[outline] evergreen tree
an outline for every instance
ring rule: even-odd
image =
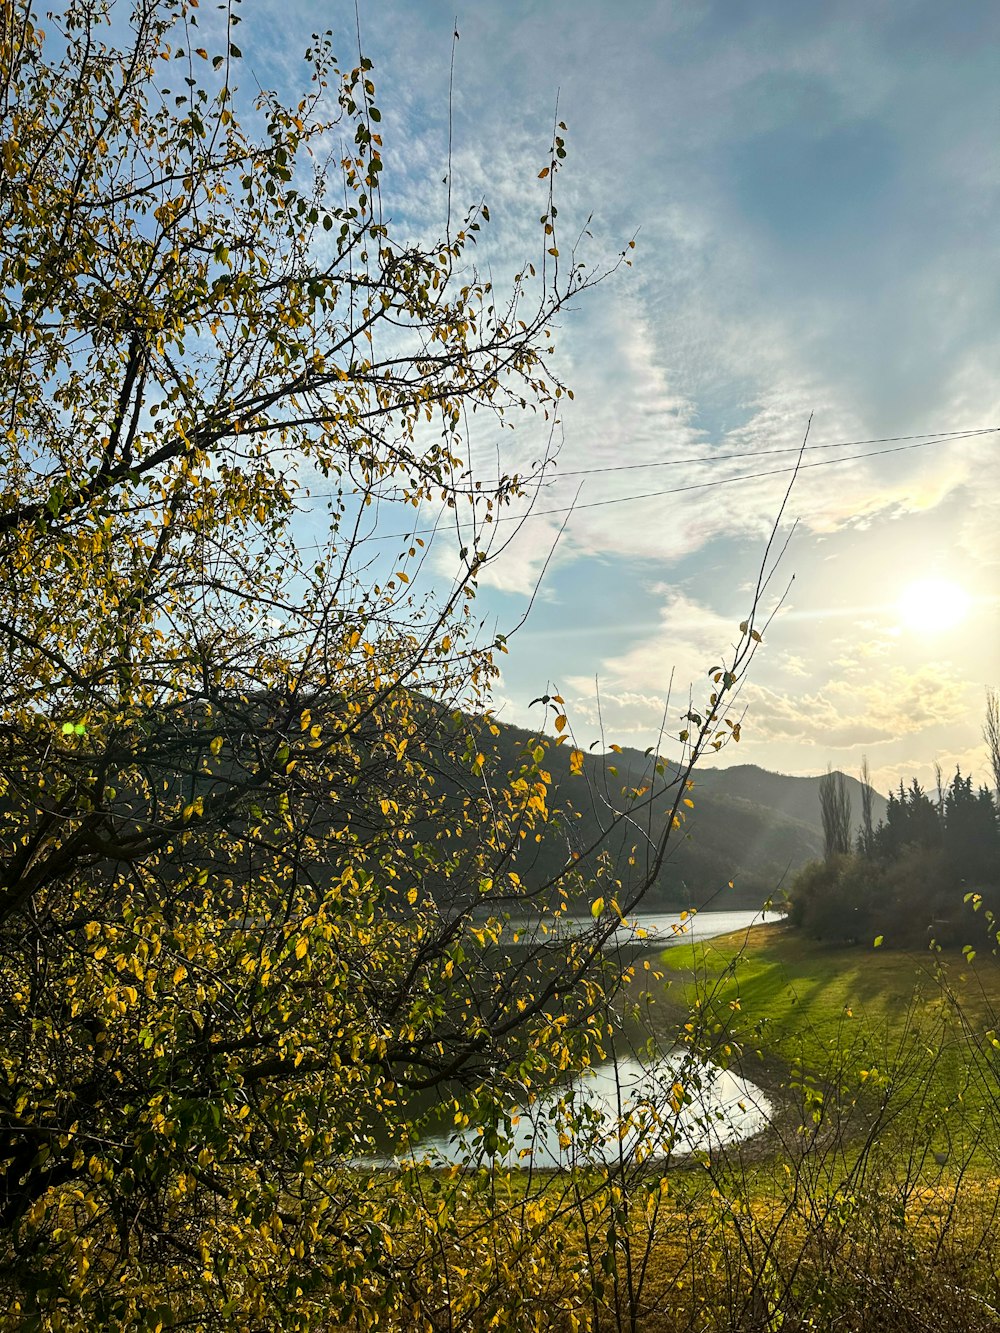
[[[984,787],[974,793],[971,775],[964,777],[957,768],[945,798],[945,849],[956,881],[979,884],[993,881],[997,876],[998,845],[996,806],[991,793]]]
[[[932,849],[940,846],[942,841],[942,827],[937,808],[914,777],[906,794],[906,804],[907,844],[927,849]]]
[[[861,854],[870,859],[874,855],[875,835],[872,816],[874,794],[874,789],[871,783],[871,775],[867,755],[863,759],[860,774],[862,805],[862,824],[858,839],[858,849]]]

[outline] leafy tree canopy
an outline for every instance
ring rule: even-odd
[[[849,854],[849,841],[837,847],[824,864],[812,863],[797,876],[789,895],[789,919],[819,938],[867,943],[877,936],[892,944],[925,945],[930,941],[952,945],[983,935],[962,907],[980,910],[990,946],[1000,943],[996,930],[1000,896],[1000,822],[995,798],[986,786],[974,791],[971,777],[958,770],[935,804],[915,779],[889,794],[885,819],[873,830],[863,822],[858,834],[856,855]]]
[[[294,1327],[403,1310],[416,1301],[418,1263],[394,1235],[403,1213],[420,1239],[458,1223],[448,1190],[426,1197],[410,1175],[363,1173],[360,1158],[407,1146],[414,1092],[465,1085],[454,1115],[494,1144],[503,1136],[508,1088],[528,1089],[601,1047],[600,945],[657,869],[686,799],[681,771],[671,812],[629,896],[610,869],[590,892],[594,925],[573,944],[507,955],[497,942],[509,908],[557,911],[582,888],[565,865],[527,902],[517,868],[522,849],[558,829],[542,743],[526,746],[506,784],[486,785],[480,741],[491,721],[469,722],[456,704],[484,706],[501,642],[478,647],[469,610],[495,518],[532,480],[512,473],[484,482],[470,472],[464,424],[470,412],[553,411],[565,391],[544,365],[549,324],[566,301],[602,276],[560,252],[550,194],[538,250],[502,299],[471,259],[489,208],[480,202],[434,242],[396,236],[381,208],[382,137],[369,60],[341,69],[326,33],[307,52],[310,94],[290,106],[266,89],[250,104],[237,93],[239,14],[230,12],[221,41],[202,38],[197,0],[69,1],[42,22],[30,0],[12,0],[0,26],[3,168],[0,178],[0,378],[3,419],[0,524],[0,1280],[8,1327]],[[449,587],[413,592],[427,553],[421,538],[373,544],[372,516],[382,501],[443,513],[463,536],[460,571]],[[681,738],[690,759],[728,735],[719,715],[761,635],[749,622],[703,713],[689,712]],[[295,540],[302,479],[318,474],[330,493],[328,533],[317,554]],[[551,182],[566,155],[560,128],[541,174]],[[557,738],[568,737],[561,698],[552,696]]]

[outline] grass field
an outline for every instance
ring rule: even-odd
[[[530,1204],[513,1195],[510,1208],[544,1206],[559,1223],[546,1237],[558,1250],[559,1281],[543,1298],[575,1313],[566,1323],[542,1314],[538,1327],[661,1333],[928,1333],[990,1333],[1000,1326],[1000,1067],[991,1036],[1000,999],[1000,962],[989,955],[970,965],[962,955],[823,946],[781,926],[671,949],[639,966],[630,991],[637,1045],[647,1033],[665,1050],[679,1038],[707,1057],[732,1062],[765,1090],[775,1109],[769,1129],[746,1144],[642,1166],[594,1168],[573,1178],[553,1172]]]
[[[662,1051],[687,1040],[695,1052],[734,1063],[765,1090],[775,1109],[769,1129],[747,1144],[643,1160],[623,1150],[620,1159],[565,1170],[413,1170],[425,1211],[402,1213],[395,1242],[413,1262],[415,1303],[400,1328],[515,1329],[533,1333],[969,1333],[994,1333],[1000,1325],[1000,1087],[991,1032],[1000,990],[1000,961],[858,948],[830,948],[778,926],[673,949],[640,961],[627,996],[640,1010],[630,1024],[610,1023],[616,1038],[652,1036]],[[373,1191],[388,1179],[374,1173],[365,1179]]]
[[[911,1149],[919,1139],[925,1152],[949,1155],[950,1161],[995,1172],[1000,1111],[1000,1049],[996,1033],[1000,1003],[1000,960],[989,954],[968,962],[960,951],[911,953],[883,949],[824,945],[782,926],[771,926],[663,952],[661,962],[675,1009],[681,998],[698,1016],[694,1021],[716,1049],[739,1047],[750,1078],[759,1069],[768,1085],[793,1085],[807,1103],[810,1088],[850,1115],[857,1138],[876,1112]]]

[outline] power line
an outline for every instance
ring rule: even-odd
[[[624,497],[615,497],[558,508],[531,512],[523,517],[551,515],[601,507],[638,500],[698,490],[720,487],[754,479],[759,479],[865,459],[925,448],[944,441],[937,439],[928,439],[918,443],[900,445],[894,448],[871,451],[846,457],[822,460],[743,474],[733,477],[639,493]],[[513,521],[516,516],[503,516],[493,521]]]
[[[782,454],[806,452],[919,440],[928,443],[941,443],[1000,432],[1000,426],[948,432],[924,433],[915,435],[853,440],[805,446],[796,445],[773,449],[755,450],[740,453],[703,455],[686,458],[617,465],[611,465],[557,472],[557,477],[571,477],[640,469],[676,466],[693,463],[725,461]]]
[[[957,431],[929,432],[907,435],[840,441],[806,446],[796,445],[764,450],[754,450],[724,454],[717,453],[625,464],[613,464],[570,470],[554,470],[551,480],[600,474],[747,459],[778,455],[859,447],[876,444],[893,444],[920,440],[924,444],[956,442],[960,440],[1000,433],[1000,426]],[[310,492],[309,499],[337,498],[341,491]],[[856,457],[870,457],[874,454],[863,454]]]
[[[848,442],[839,442],[835,445],[816,445],[808,448],[823,449],[866,443],[887,443],[893,440],[916,441],[900,444],[892,448],[868,451],[863,453],[741,474],[734,476],[622,496],[538,510],[534,509],[522,515],[502,515],[494,517],[491,527],[506,522],[523,522],[529,519],[575,513],[579,511],[627,503],[639,500],[717,488],[755,479],[760,479],[920,449],[961,439],[1000,433],[1000,426],[963,432],[941,432],[916,436],[883,437],[879,440]],[[372,534],[364,540],[373,541],[409,540],[415,537],[434,534],[439,530],[437,526],[387,534]],[[782,449],[762,452],[771,453],[801,452],[799,447],[790,450]],[[601,468],[559,475],[581,475],[581,472],[615,470]],[[326,549],[321,544],[300,549]],[[717,455],[703,461],[719,459]]]

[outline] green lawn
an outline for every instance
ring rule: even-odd
[[[886,1126],[909,1142],[919,1139],[936,1151],[995,1166],[1000,1142],[1000,1059],[991,1034],[1000,1023],[1000,961],[990,955],[969,965],[960,953],[908,953],[874,948],[827,946],[779,925],[663,952],[660,960],[676,1004],[682,994],[697,1032],[706,1034],[716,1049],[739,1046],[748,1056],[747,1075],[754,1077],[754,1065],[768,1073],[771,1085],[808,1085],[843,1107],[867,1109],[867,1116],[855,1116],[856,1134],[880,1112]]]

